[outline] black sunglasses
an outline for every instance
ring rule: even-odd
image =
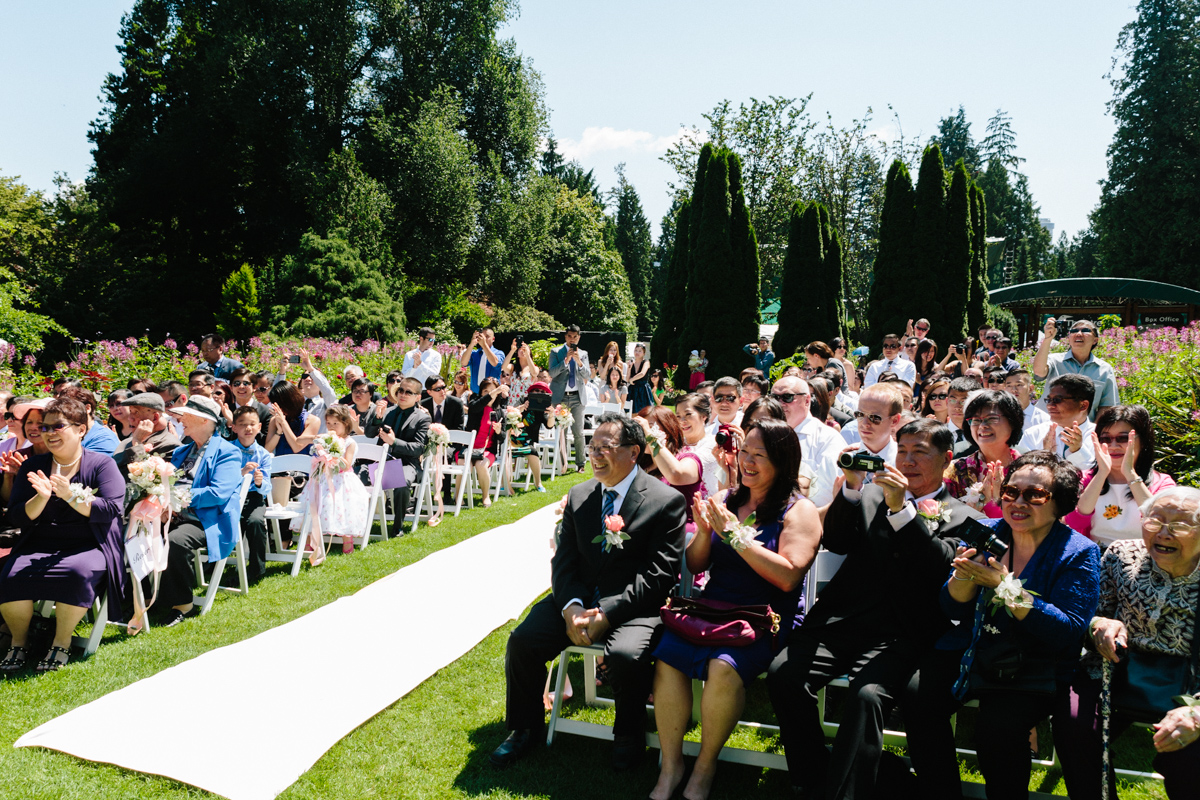
[[[250,381],[240,380],[242,381],[233,381],[229,384],[234,387],[245,386],[250,386],[252,385]]]
[[[811,395],[808,393],[783,393],[779,394],[773,393],[770,395],[779,402],[786,405],[790,404],[799,398],[806,398]]]
[[[947,400],[949,397],[948,393],[936,393],[928,395],[927,399],[930,401]]]
[[[431,392],[438,392],[445,391],[447,387],[445,384],[443,384],[436,386],[432,387],[428,390]]]
[[[388,377],[386,381],[387,384],[391,384],[398,383],[403,378],[392,378]]]
[[[714,395],[713,401],[719,403],[732,403],[737,401],[738,399],[736,395]]]
[[[881,425],[885,418],[876,414],[867,414],[856,410],[854,413],[855,420],[867,419],[872,425]]]
[[[420,396],[420,392],[417,392],[405,389],[396,391],[398,395],[411,396]]]
[[[42,433],[57,432],[62,430],[65,428],[70,427],[71,423],[65,422],[59,422],[52,425],[48,425],[42,424],[35,427]]]

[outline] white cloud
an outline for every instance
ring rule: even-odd
[[[591,126],[585,129],[579,140],[564,138],[558,142],[558,148],[566,160],[586,160],[599,153],[619,151],[654,153],[662,153],[684,138],[690,138],[695,134],[691,131],[682,127],[671,135],[657,136],[651,132],[628,129],[620,131],[608,126],[600,127]],[[707,141],[707,134],[700,133],[699,141]]]

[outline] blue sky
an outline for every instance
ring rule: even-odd
[[[1097,201],[1114,126],[1104,107],[1112,92],[1107,80],[1118,32],[1135,14],[1133,3],[1108,0],[986,3],[874,0],[720,3],[692,0],[578,2],[523,0],[519,16],[504,28],[543,76],[553,132],[567,154],[592,169],[604,189],[615,183],[614,166],[623,161],[655,229],[668,204],[666,186],[672,171],[658,159],[681,126],[702,125],[702,114],[726,97],[736,105],[752,97],[813,95],[808,109],[820,121],[828,111],[840,127],[874,108],[874,130],[887,139],[896,136],[889,104],[898,113],[905,137],[932,135],[939,120],[963,105],[977,140],[998,107],[1010,113],[1035,198],[1058,232],[1080,230]],[[130,0],[10,1],[0,4],[0,173],[49,191],[55,171],[83,179],[92,161],[86,131],[100,111],[99,92],[104,75],[120,67],[115,47],[121,14],[131,6]]]

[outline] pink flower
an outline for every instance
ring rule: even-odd
[[[621,532],[623,529],[625,524],[623,518],[619,515],[609,515],[605,520],[605,526],[607,530],[614,533]]]
[[[933,517],[939,516],[939,507],[937,501],[930,499],[926,499],[917,504],[918,512],[924,516]]]
[[[559,513],[563,513],[568,503],[569,495],[564,494],[561,499],[559,503],[558,508]]]

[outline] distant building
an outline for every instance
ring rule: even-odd
[[[1039,222],[1048,232],[1052,242],[1053,240],[1055,225],[1049,218],[1039,218]]]

